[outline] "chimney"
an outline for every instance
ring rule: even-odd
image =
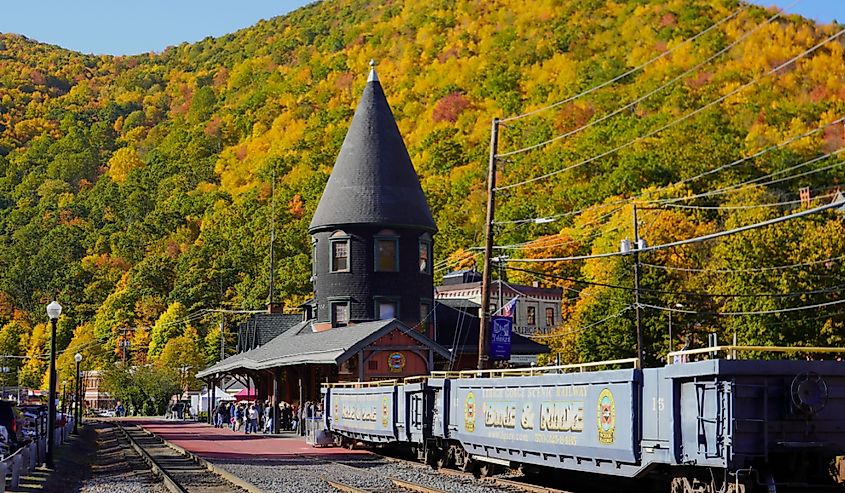
[[[284,311],[284,302],[272,302],[267,304],[267,314],[282,314]]]
[[[532,285],[534,288],[538,288],[540,287],[539,284],[540,284],[539,281],[534,281],[533,280]]]

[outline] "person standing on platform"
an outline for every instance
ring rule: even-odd
[[[289,432],[292,428],[292,424],[291,424],[293,416],[291,407],[288,403],[284,402],[280,404],[281,408],[281,419],[282,429]]]
[[[249,434],[251,430],[253,433],[257,433],[258,429],[258,414],[255,404],[249,406],[247,417],[247,422],[245,430],[245,434]]]
[[[264,423],[263,432],[266,434],[273,432],[273,407],[269,399],[264,406]]]
[[[244,425],[245,415],[245,410],[243,404],[239,404],[236,408],[235,415],[235,427],[234,431],[240,431],[242,426]]]

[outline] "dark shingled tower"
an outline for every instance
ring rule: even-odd
[[[437,230],[414,168],[374,68],[370,75],[330,177],[309,227],[313,243],[313,280],[315,295],[317,325],[323,327],[383,318],[397,318],[410,325],[416,325],[433,307],[432,257],[433,235]]]

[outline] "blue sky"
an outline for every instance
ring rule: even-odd
[[[306,0],[35,0],[4,0],[0,9],[0,32],[21,34],[33,39],[86,53],[122,55],[161,51],[168,46],[201,40],[207,36],[220,36],[254,24],[261,19],[268,19],[288,12],[311,2]]]
[[[826,23],[835,20],[841,23],[845,23],[845,0],[801,0],[797,4],[795,0],[752,0],[753,3],[765,6],[777,5],[783,7],[792,6],[788,8],[789,12],[797,13],[806,17],[811,18]]]
[[[252,25],[257,21],[286,13],[310,2],[306,0],[42,0],[8,0],[3,2],[0,18],[0,31],[22,34],[30,38],[86,53],[107,54],[134,54],[161,50],[171,45],[199,40],[207,36],[219,36]],[[795,4],[789,10],[828,23],[834,19],[845,22],[845,0],[802,0],[796,4],[795,0],[752,0],[764,6]]]

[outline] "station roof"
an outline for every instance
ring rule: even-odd
[[[312,331],[312,321],[301,322],[262,346],[227,358],[196,374],[198,378],[239,370],[260,370],[300,364],[339,364],[393,330],[399,330],[446,358],[450,357],[449,352],[434,341],[396,319],[389,319],[362,323],[316,332]]]
[[[434,233],[437,229],[409,155],[379,80],[373,68],[324,191],[310,224],[309,231],[341,227],[345,225],[375,225],[421,229]]]

